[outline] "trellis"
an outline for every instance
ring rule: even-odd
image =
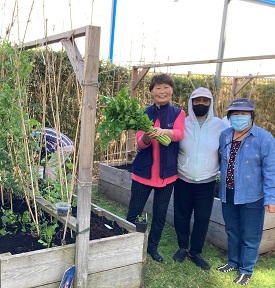
[[[77,287],[87,287],[88,254],[89,244],[90,219],[91,207],[91,196],[93,172],[93,162],[95,130],[96,108],[96,104],[98,80],[99,57],[100,35],[100,27],[92,26],[87,26],[73,30],[58,34],[34,41],[22,44],[22,48],[29,49],[43,45],[47,45],[55,43],[62,42],[66,50],[79,82],[83,89],[83,95],[81,111],[81,118],[80,141],[79,149],[80,153],[79,157],[78,188],[78,193],[77,202],[78,207],[77,220],[76,253],[75,257],[76,271],[75,282]],[[85,36],[85,62],[82,58],[74,39]]]

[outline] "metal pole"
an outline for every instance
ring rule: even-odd
[[[111,23],[110,41],[109,54],[109,59],[112,64],[113,61],[113,56],[114,40],[115,28],[116,18],[116,14],[117,0],[113,0],[112,3]]]
[[[222,21],[220,37],[218,55],[218,59],[223,59],[224,54],[224,50],[226,37],[225,35],[227,15],[228,5],[230,1],[231,0],[225,0],[224,3],[223,17]],[[215,79],[216,83],[217,95],[219,95],[220,86],[221,76],[222,66],[222,62],[218,63],[217,62],[216,68]]]
[[[254,4],[258,4],[271,7],[274,8],[275,8],[275,1],[273,0],[243,0],[241,1],[249,2]]]

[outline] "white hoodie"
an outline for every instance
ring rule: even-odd
[[[228,125],[223,122],[220,118],[214,116],[214,112],[213,97],[210,91],[206,88],[200,87],[193,91],[189,99],[188,106],[188,112],[189,116],[185,119],[184,139],[180,141],[179,145],[178,164],[178,170],[179,178],[187,182],[194,183],[198,182],[203,183],[214,181],[219,169],[218,156],[219,138],[222,131],[229,127]],[[192,99],[196,98],[201,96],[206,97],[211,100],[206,120],[200,128],[200,126],[192,108]]]

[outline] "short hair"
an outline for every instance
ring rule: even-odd
[[[149,91],[151,92],[153,89],[155,85],[160,84],[167,84],[173,88],[173,90],[175,85],[174,82],[171,77],[166,74],[156,74],[158,75],[153,76],[150,82]]]
[[[227,119],[229,120],[230,117],[232,113],[238,111],[238,112],[241,110],[231,110],[227,112]],[[244,111],[246,112],[250,112],[251,113],[251,117],[253,121],[254,120],[256,115],[255,112],[256,111]]]

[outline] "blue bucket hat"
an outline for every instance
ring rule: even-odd
[[[254,102],[249,99],[245,98],[240,98],[232,101],[229,107],[226,111],[254,111],[255,107],[255,106]]]

